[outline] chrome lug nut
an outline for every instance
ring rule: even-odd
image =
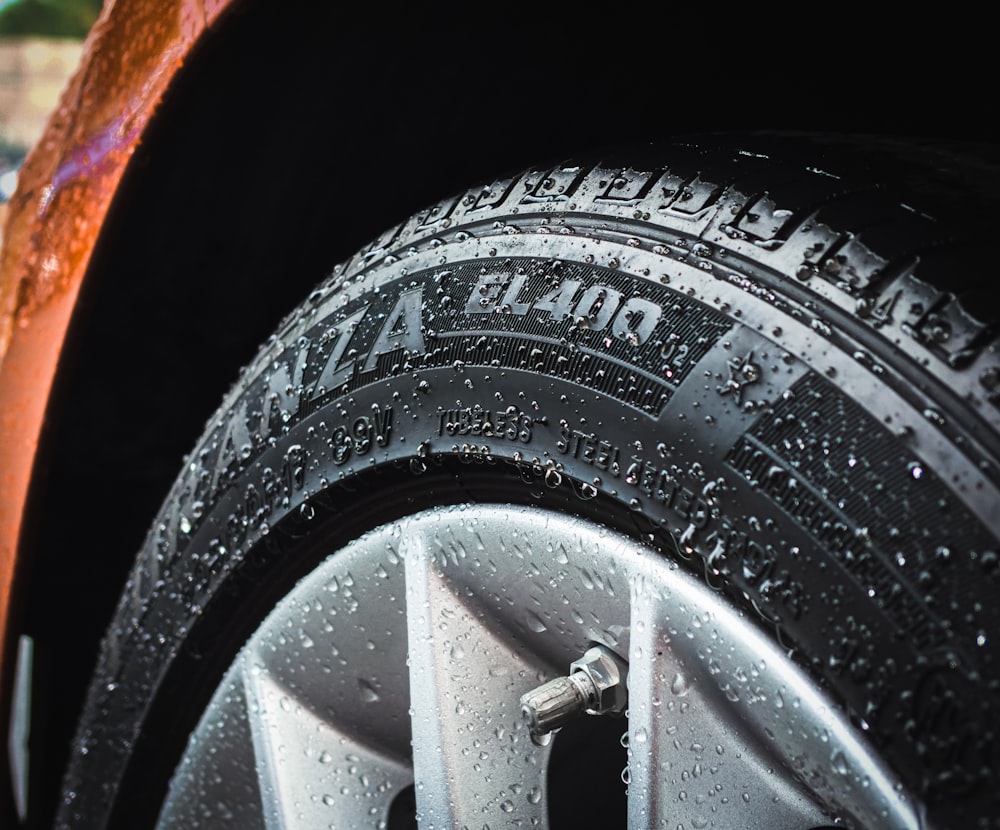
[[[591,648],[580,658],[571,664],[569,676],[556,678],[523,695],[520,701],[522,712],[534,739],[553,732],[581,714],[621,714],[627,705],[627,662],[605,646],[598,645]]]

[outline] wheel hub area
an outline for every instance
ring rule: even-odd
[[[533,733],[520,701],[596,647],[628,664],[628,712],[620,725],[629,749],[624,774],[630,827],[761,827],[803,830],[842,821],[850,826],[919,827],[916,815],[894,780],[844,717],[780,648],[719,594],[649,547],[593,522],[532,508],[489,504],[436,509],[378,528],[331,555],[278,604],[234,660],[189,742],[158,821],[160,830],[201,825],[249,828],[388,826],[395,801],[412,788],[420,828],[549,827],[547,772],[553,745]]]

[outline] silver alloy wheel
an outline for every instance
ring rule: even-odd
[[[858,731],[776,644],[715,591],[641,543],[591,522],[535,509],[502,505],[478,505],[435,510],[375,530],[330,556],[275,608],[234,661],[192,736],[161,813],[158,828],[222,827],[261,828],[385,826],[391,804],[400,792],[414,784],[420,828],[547,827],[548,815],[546,770],[552,746],[532,743],[520,707],[520,695],[562,673],[595,642],[606,645],[629,661],[628,764],[628,827],[804,829],[842,822],[853,827],[912,828],[923,826],[913,805]]]

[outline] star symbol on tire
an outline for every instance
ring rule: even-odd
[[[750,349],[744,357],[735,357],[727,361],[727,365],[729,376],[723,385],[718,386],[717,390],[720,395],[732,394],[738,404],[740,401],[744,387],[758,383],[761,376],[760,366],[752,361],[754,351]]]

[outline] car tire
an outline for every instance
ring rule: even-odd
[[[828,824],[891,826],[837,792],[880,790],[879,798],[933,826],[999,827],[996,725],[1000,676],[996,659],[1000,452],[1000,358],[987,231],[998,172],[988,162],[949,147],[797,136],[706,137],[631,151],[617,159],[532,170],[445,199],[389,230],[337,270],[290,315],[229,392],[167,498],[134,567],[102,649],[65,781],[58,827],[133,827],[154,825],[172,786],[208,826],[245,826],[183,781],[195,745],[226,740],[202,724],[246,641],[318,570],[400,526],[425,535],[428,522],[487,525],[501,547],[503,528],[541,539],[608,537],[608,550],[627,550],[630,543],[707,587],[708,618],[736,615],[750,638],[763,637],[791,673],[768,694],[733,693],[772,710],[790,683],[829,703],[841,742],[872,766],[853,771],[842,755],[782,744],[778,779],[819,799]],[[507,585],[550,635],[559,628],[555,596],[512,587],[527,566],[507,564]],[[569,786],[547,785],[578,801],[583,771],[570,765]],[[534,642],[522,615],[506,631],[522,647]],[[819,707],[795,728],[818,734],[827,728]],[[585,640],[615,647],[608,626],[595,625]],[[780,743],[781,715],[757,739]],[[507,803],[498,797],[483,802],[484,823]],[[711,634],[688,631],[701,649],[711,650]],[[242,800],[259,811],[270,795]]]

